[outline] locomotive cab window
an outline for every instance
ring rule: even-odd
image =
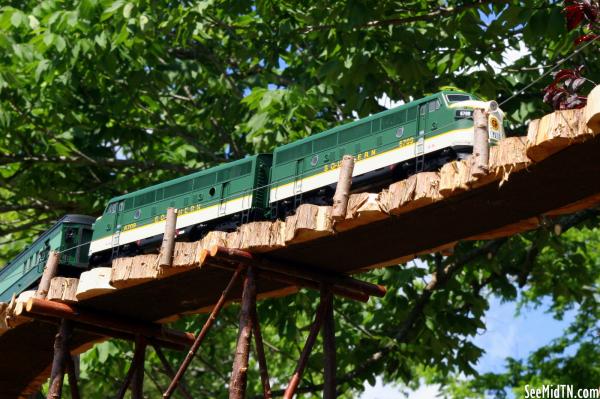
[[[441,105],[439,100],[437,98],[436,100],[430,101],[428,104],[429,109],[429,113],[431,113],[439,109],[440,109]]]
[[[449,103],[451,103],[465,101],[471,100],[471,98],[469,95],[459,94],[447,94],[447,96],[446,96]]]
[[[112,214],[116,213],[117,207],[117,203],[113,203],[109,204],[105,213],[108,214]]]

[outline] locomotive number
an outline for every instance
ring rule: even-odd
[[[410,137],[399,141],[399,147],[403,147],[409,145],[414,144],[415,140],[415,138],[414,137]]]
[[[124,226],[123,227],[123,231],[126,231],[134,229],[137,225],[137,223],[130,223],[132,224],[128,224]]]

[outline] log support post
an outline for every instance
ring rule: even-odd
[[[224,291],[222,293],[220,297],[200,332],[197,336],[193,344],[166,391],[163,395],[163,398],[170,398],[174,392],[179,383],[190,364],[193,358],[199,349],[201,344],[215,321],[217,316],[224,305],[231,290],[236,282],[244,267],[240,265],[236,270],[233,275]]]
[[[48,257],[41,279],[35,294],[35,298],[45,299],[48,293],[50,285],[52,278],[56,276],[58,268],[60,256],[60,253],[56,251],[50,251]]]
[[[472,177],[480,177],[487,174],[489,169],[489,156],[490,152],[489,147],[488,116],[487,112],[482,109],[475,109],[473,114],[474,128],[473,160]]]
[[[132,399],[143,399],[143,386],[144,376],[145,350],[147,345],[144,337],[138,336],[136,340],[135,347],[134,357],[138,357],[133,359],[136,366],[132,379],[131,387]]]
[[[172,265],[175,244],[176,234],[177,210],[174,208],[168,208],[166,217],[165,230],[161,246],[159,260],[159,266],[164,267],[168,267]]]
[[[153,342],[153,347],[157,356],[162,364],[165,371],[169,377],[169,378],[174,379],[176,374],[161,349],[159,345]],[[177,387],[182,395],[187,399],[193,399],[182,377]]]
[[[345,219],[347,211],[347,207],[350,194],[350,190],[352,182],[352,177],[354,166],[354,157],[350,155],[344,155],[342,161],[340,172],[336,189],[333,199],[332,218],[333,220],[337,221]]]
[[[143,388],[144,362],[145,358],[146,340],[142,336],[138,336],[135,343],[134,356],[123,383],[117,395],[117,399],[123,399],[128,388],[132,384],[132,399],[142,398],[144,396],[138,396]],[[140,372],[142,375],[141,379],[139,376]]]
[[[69,354],[67,354],[66,359],[66,368],[67,372],[71,396],[72,399],[80,399],[80,395],[79,391],[77,374],[78,376],[78,370],[75,365],[73,357]]]
[[[325,310],[322,330],[324,355],[324,386],[323,399],[332,399],[336,398],[336,358],[335,335],[334,312],[334,295],[328,295],[328,287],[324,286],[321,291],[321,301],[325,303]]]
[[[252,311],[252,321],[253,333],[256,351],[256,354],[259,366],[261,381],[263,388],[263,399],[272,399],[272,394],[269,379],[268,369],[265,355],[262,334],[258,317],[255,305]],[[256,302],[253,303],[256,305]]]
[[[253,326],[253,315],[256,304],[256,287],[253,266],[248,266],[243,289],[240,317],[238,339],[231,377],[229,387],[229,399],[244,399],[247,385],[247,379],[249,355]]]
[[[315,319],[311,327],[305,344],[293,375],[284,393],[283,398],[286,399],[292,399],[295,394],[302,377],[305,368],[317,337],[328,309],[328,305],[331,301],[332,291],[327,289],[323,294],[316,313]]]
[[[65,371],[67,366],[67,359],[70,355],[69,350],[69,342],[72,332],[72,325],[70,321],[63,319],[60,325],[57,333],[55,337],[54,348],[54,352],[51,373],[50,381],[47,398],[50,399],[57,399],[61,398]]]

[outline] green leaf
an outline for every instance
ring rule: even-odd
[[[36,82],[39,82],[40,78],[44,72],[48,69],[48,67],[50,64],[49,60],[44,59],[40,61],[39,62],[35,71],[35,78]]]
[[[60,52],[61,52],[65,49],[66,45],[66,43],[63,37],[59,35],[55,35],[54,42],[55,48]]]
[[[31,15],[29,15],[28,18],[30,28],[34,30],[38,28],[40,25],[39,21],[35,16]]]
[[[44,35],[43,42],[49,47],[54,43],[55,37],[57,35],[55,35],[49,31],[46,31]]]
[[[112,17],[114,14],[118,12],[121,7],[125,4],[125,0],[117,0],[113,2],[112,2],[109,7],[106,8],[103,12],[100,19],[101,21],[105,21]]]
[[[129,35],[129,31],[126,24],[123,24],[123,25],[119,33],[112,43],[113,47],[116,47],[127,39]]]
[[[105,31],[102,31],[100,34],[95,36],[95,41],[102,49],[106,48],[107,42]]]
[[[146,26],[149,21],[148,17],[145,15],[140,15],[139,20],[139,25],[141,30],[144,31]]]
[[[131,15],[131,13],[134,7],[134,4],[132,3],[127,3],[123,8],[123,14],[124,18],[129,19]]]
[[[27,23],[27,18],[24,13],[19,10],[16,10],[12,13],[11,18],[11,24],[15,27],[17,28],[23,24]]]

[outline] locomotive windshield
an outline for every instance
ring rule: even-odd
[[[471,100],[471,98],[469,95],[461,94],[448,94],[447,97],[448,102],[451,103],[465,101]]]

